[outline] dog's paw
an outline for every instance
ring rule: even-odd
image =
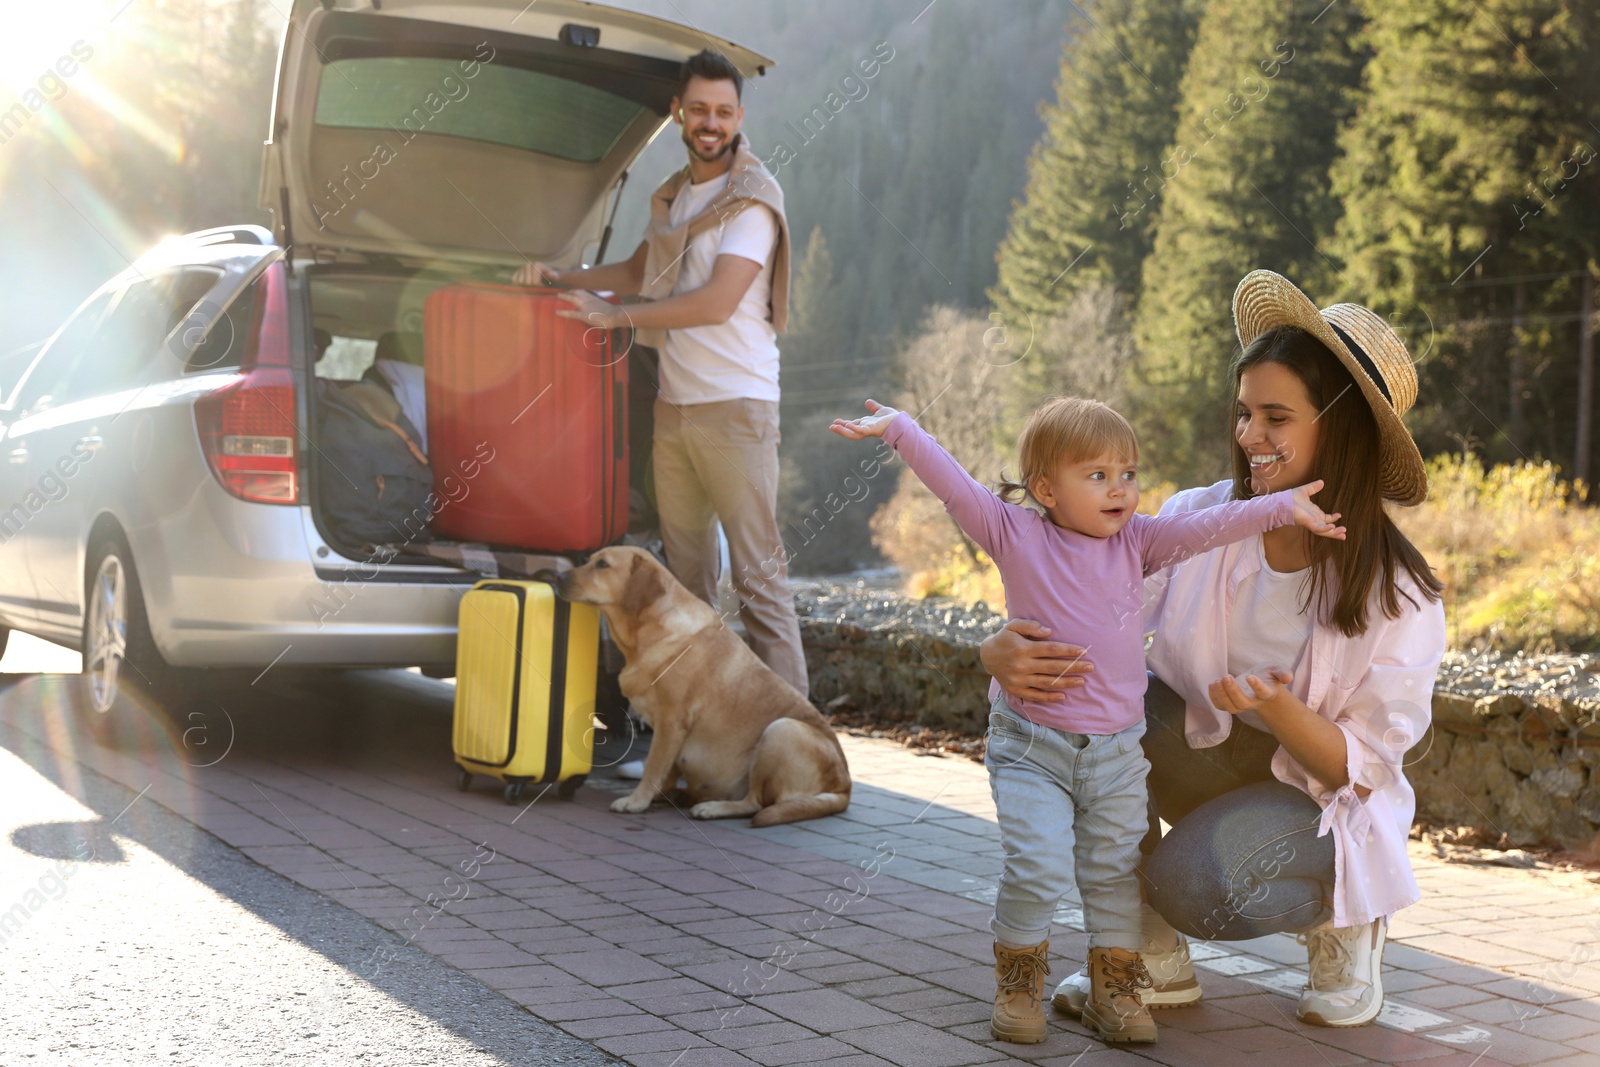
[[[702,802],[690,808],[689,813],[694,819],[713,819],[719,817],[718,802]]]
[[[611,811],[619,813],[638,813],[648,810],[651,801],[647,798],[638,798],[632,794],[614,801],[610,806]]]

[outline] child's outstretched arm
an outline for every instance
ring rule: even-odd
[[[1004,503],[994,493],[973,479],[967,471],[907,414],[869,399],[865,403],[870,415],[856,420],[835,419],[829,429],[851,440],[880,436],[902,456],[915,474],[941,501],[962,530],[997,562],[1014,544],[1019,523],[1033,513]]]
[[[1340,514],[1326,514],[1309,498],[1324,487],[1320,480],[1300,487],[1246,500],[1232,501],[1199,510],[1152,518],[1139,517],[1139,529],[1144,537],[1142,551],[1146,574],[1166,568],[1193,556],[1281,526],[1298,524],[1316,535],[1343,540],[1347,530],[1335,524]]]

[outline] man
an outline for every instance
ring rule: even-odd
[[[776,519],[779,359],[775,338],[786,322],[790,246],[781,190],[740,133],[742,77],[727,57],[707,49],[687,60],[671,110],[688,151],[688,165],[661,185],[652,197],[652,217],[643,241],[625,262],[584,269],[560,270],[543,263],[527,264],[514,275],[518,284],[548,283],[647,298],[623,309],[584,291],[562,294],[574,309],[561,314],[605,329],[632,325],[640,343],[660,346],[660,394],[655,402],[654,475],[662,538],[670,569],[689,589],[716,608],[720,558],[716,529],[718,519],[727,538],[742,622],[759,657],[805,695],[808,679],[787,572],[787,561]]]

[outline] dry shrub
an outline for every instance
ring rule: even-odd
[[[1003,412],[1004,425],[999,436],[1010,463],[1014,463],[1015,443],[1028,414],[1046,398],[1059,395],[1084,396],[1102,401],[1126,415],[1130,415],[1129,372],[1134,352],[1125,299],[1108,285],[1096,282],[1077,292],[1064,312],[1047,320],[1027,322],[1027,332],[1013,328],[1010,344],[1027,343],[1026,354],[1005,367],[1007,375]]]
[[[920,333],[897,355],[897,373],[901,387],[894,405],[912,413],[926,430],[979,481],[992,487],[999,478],[1002,460],[996,440],[1010,372],[990,357],[984,341],[992,326],[988,319],[950,307],[935,307],[925,318]],[[903,574],[907,592],[916,596],[945,595],[967,600],[984,600],[997,608],[1003,603],[999,578],[986,554],[960,530],[938,500],[913,474],[902,468],[894,495],[872,518],[874,544]]]
[[[901,573],[904,592],[913,597],[945,596],[969,603],[982,601],[997,611],[1004,612],[1005,599],[999,575],[986,553],[952,530],[953,524],[940,501],[907,471],[889,502],[872,517],[874,543]]]
[[[1586,488],[1563,480],[1554,464],[1522,462],[1485,468],[1475,455],[1442,455],[1429,462],[1429,500],[1415,509],[1394,509],[1396,521],[1428,559],[1444,583],[1450,641],[1454,646],[1545,651],[1557,649],[1590,650],[1600,647],[1600,515],[1583,504]]]

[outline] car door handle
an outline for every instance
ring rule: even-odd
[[[26,445],[12,450],[8,454],[8,459],[11,464],[17,465],[26,463],[29,456],[29,452]]]
[[[103,447],[104,441],[102,436],[98,435],[90,435],[78,439],[75,447],[83,449],[92,453],[98,451]]]

